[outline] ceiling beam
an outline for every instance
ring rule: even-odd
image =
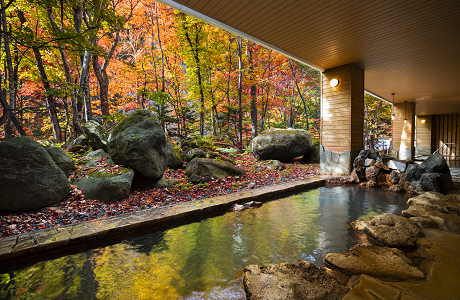
[[[214,19],[199,12],[189,8],[181,4],[171,0],[159,0],[157,1],[180,11],[186,14],[199,19],[222,29],[229,32],[233,33],[234,35],[239,36],[251,41],[264,47],[286,56],[287,57],[321,72],[324,72],[325,69],[297,56],[291,54],[279,48],[265,42],[259,39],[245,33],[221,22]]]

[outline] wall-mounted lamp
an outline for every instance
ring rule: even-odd
[[[333,88],[338,86],[340,82],[339,81],[337,78],[334,78],[330,80],[330,86],[333,87]]]
[[[407,123],[406,112],[406,107],[407,101],[404,101],[405,105],[405,114],[404,123]]]
[[[392,93],[393,99],[392,113],[391,118],[393,121],[395,119],[394,108],[394,97],[395,93]]]
[[[421,119],[421,123],[425,123],[427,121],[425,119]]]

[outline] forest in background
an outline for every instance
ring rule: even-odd
[[[165,131],[172,135],[186,136],[192,134],[227,136],[241,145],[245,144],[263,130],[273,127],[283,128],[290,127],[307,129],[315,137],[319,137],[320,99],[320,73],[287,57],[154,1],[146,0],[92,0],[83,2],[71,0],[1,1],[1,27],[2,31],[1,50],[1,98],[4,111],[0,124],[4,123],[0,132],[1,139],[24,133],[39,139],[53,139],[58,143],[72,139],[83,132],[81,123],[93,119],[109,128],[134,109],[145,108],[155,113]]]

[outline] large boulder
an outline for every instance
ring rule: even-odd
[[[401,250],[394,248],[382,247],[365,243],[364,245],[357,245],[348,250],[345,254],[331,253],[327,254],[324,259],[327,264],[341,270],[350,275],[359,275],[364,274],[389,279],[403,280],[424,279],[425,275],[422,271],[413,265],[411,261]]]
[[[242,176],[246,174],[246,173],[243,169],[235,167],[230,163],[221,160],[217,160],[205,158],[195,158],[188,164],[185,170],[185,175],[189,177],[194,174],[199,176],[204,177],[219,179],[223,179],[229,176]]]
[[[68,153],[61,148],[59,147],[47,147],[49,148],[45,148],[45,149],[59,168],[67,175],[65,176],[69,176],[72,171],[75,167],[75,165]]]
[[[277,265],[262,266],[254,265],[247,266],[244,270],[243,284],[247,299],[252,300],[260,300],[264,299],[277,300],[298,300],[305,299],[318,300],[327,299],[332,300],[341,299],[345,296],[349,289],[345,286],[341,285],[335,278],[320,270],[312,263],[308,261],[295,261],[291,263],[281,263]]]
[[[255,158],[259,160],[271,160],[288,161],[294,158],[307,154],[310,150],[312,146],[311,135],[309,132],[299,129],[278,129],[276,130],[267,131],[254,138],[251,143],[252,148],[252,152]]]
[[[70,184],[65,173],[58,167],[44,147],[29,137],[21,136],[0,143],[0,211],[24,211],[37,209],[58,204],[67,196],[70,190]]]
[[[320,145],[319,141],[314,141],[316,142],[313,142],[312,146],[309,152],[302,157],[302,162],[309,163],[320,163]]]
[[[429,191],[436,192],[445,193],[453,187],[453,182],[450,173],[438,173],[426,172],[421,175],[420,181],[420,186],[423,191]]]
[[[89,140],[89,142],[93,150],[102,149],[107,152],[108,151],[107,146],[107,140],[109,135],[102,125],[101,125],[95,121],[91,120],[83,124],[83,128]]]
[[[424,172],[441,173],[449,173],[450,171],[448,165],[443,156],[439,153],[435,153],[435,154],[430,155],[427,159],[420,164],[420,168],[424,170],[426,171]]]
[[[353,163],[353,169],[357,171],[361,171],[364,172],[366,167],[366,161],[367,159],[374,160],[375,163],[375,160],[373,156],[373,152],[369,150],[361,150],[358,155],[355,159]]]
[[[202,150],[198,148],[192,148],[194,149],[187,150],[183,155],[183,160],[187,162],[189,162],[196,158],[205,158],[206,156],[206,155],[203,150]]]
[[[165,152],[167,164],[168,168],[171,169],[176,170],[181,168],[182,166],[182,161],[180,157],[174,150],[173,145],[170,140],[166,137],[165,148]]]
[[[414,247],[416,240],[423,236],[422,231],[418,228],[414,222],[406,218],[389,214],[384,214],[372,218],[368,220],[361,220],[361,219],[351,222],[352,228],[358,232],[362,232],[374,240],[389,247],[398,247],[403,248]]]
[[[68,147],[69,152],[79,153],[83,153],[89,150],[90,146],[88,137],[84,134],[82,134],[80,135],[70,143],[69,148]]]
[[[365,175],[366,173],[366,179],[370,181],[376,181],[377,183],[378,179],[379,175],[380,175],[381,169],[375,166],[370,166],[372,167],[367,167],[366,170]]]
[[[152,178],[161,178],[167,168],[167,163],[165,151],[165,135],[161,126],[152,113],[146,110],[137,110],[129,115],[113,128],[108,139],[108,147],[109,153],[116,164],[123,165],[138,171],[145,176]]]
[[[86,159],[90,159],[84,166],[80,172],[76,174],[71,184],[77,185],[80,189],[81,187],[85,199],[98,200],[105,202],[115,202],[123,199],[130,194],[129,193],[134,175],[134,170],[122,166],[111,164],[111,159],[101,148],[100,150],[91,152],[86,155]]]

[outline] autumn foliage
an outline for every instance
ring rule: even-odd
[[[140,0],[114,0],[68,1],[46,0],[38,2],[12,0],[2,8],[3,34],[1,71],[2,75],[1,87],[10,108],[27,134],[40,139],[54,139],[61,143],[82,133],[81,123],[93,118],[110,128],[133,109],[146,108],[154,112],[169,135],[185,136],[194,133],[226,136],[245,144],[252,137],[269,127],[291,127],[308,129],[318,138],[319,132],[320,73],[270,50],[154,1]],[[17,135],[16,129],[9,120],[0,130],[0,139]]]

